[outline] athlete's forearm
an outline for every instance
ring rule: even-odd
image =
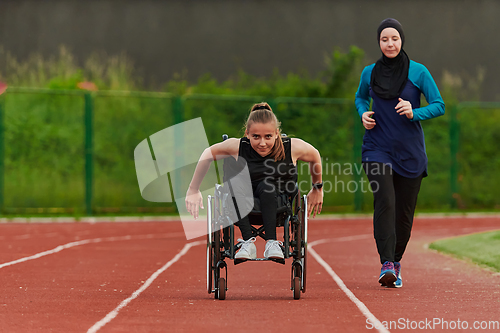
[[[312,180],[312,183],[316,184],[322,182],[322,168],[321,157],[318,150],[317,152],[316,148],[315,151],[313,155],[313,159],[309,162],[309,167]]]
[[[210,148],[206,148],[200,157],[200,158],[195,169],[195,171],[189,187],[192,190],[198,191],[200,187],[201,183],[203,179],[207,173],[211,163],[214,159]]]

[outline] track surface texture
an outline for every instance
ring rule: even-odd
[[[402,263],[403,289],[382,288],[377,282],[380,266],[373,236],[371,219],[311,219],[309,225],[309,246],[307,270],[307,290],[295,301],[290,286],[291,258],[283,265],[271,262],[248,262],[236,266],[228,259],[226,300],[216,300],[206,289],[206,238],[186,241],[180,222],[40,223],[0,223],[0,332],[293,332],[367,332],[424,331],[455,332],[467,325],[467,331],[474,331],[474,322],[481,332],[500,331],[494,328],[485,329],[485,322],[500,321],[500,275],[469,263],[448,257],[427,249],[426,244],[440,238],[499,229],[500,217],[415,218],[412,237]],[[258,257],[262,257],[265,241],[257,240]]]

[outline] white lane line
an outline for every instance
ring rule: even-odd
[[[149,287],[158,276],[180,259],[184,255],[188,252],[191,247],[203,244],[207,244],[206,241],[196,241],[198,242],[187,243],[184,247],[175,257],[158,270],[138,289],[129,297],[120,303],[115,309],[110,312],[102,319],[98,322],[93,325],[86,333],[94,333],[96,332],[112,320],[117,316],[119,311],[130,303],[134,299],[138,297],[141,293]]]
[[[183,231],[178,233],[165,234],[157,235],[159,234],[136,235],[119,236],[111,237],[99,238],[76,241],[65,244],[64,245],[60,245],[53,249],[41,252],[31,256],[21,258],[13,261],[0,264],[0,269],[9,266],[36,259],[49,255],[54,254],[66,249],[82,245],[94,243],[117,241],[127,240],[146,239],[150,239],[164,237],[171,237],[184,236]]]
[[[308,244],[308,250],[319,264],[322,266],[333,279],[339,287],[358,308],[365,317],[367,318],[374,328],[383,333],[390,333],[382,324],[356,296],[348,289],[344,283],[340,278],[334,271],[317,253],[312,247],[315,245],[337,240],[337,239],[322,239]],[[339,239],[346,239],[350,238],[350,240],[361,239],[368,238],[366,237],[372,235],[360,235],[358,236],[344,237]]]

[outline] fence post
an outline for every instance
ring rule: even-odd
[[[4,107],[5,95],[0,96],[0,214],[4,214],[4,195],[5,191],[4,191],[5,157],[4,129]]]
[[[361,162],[361,149],[362,143],[361,139],[362,129],[360,119],[356,106],[354,104],[352,115],[353,113],[353,166]],[[355,172],[355,181],[358,186],[354,195],[354,207],[355,211],[361,211],[363,203],[363,193],[361,190],[361,181],[363,177],[361,173],[357,173],[358,168],[354,168]]]
[[[173,114],[173,121],[174,125],[181,124],[184,120],[184,99],[180,96],[174,96],[172,100]],[[179,165],[183,165],[182,158],[183,160],[183,151],[179,150],[180,147],[182,147],[184,142],[183,137],[183,133],[178,132],[177,126],[174,133],[176,150],[175,157],[178,161]],[[181,184],[178,182],[172,182],[173,172],[169,172],[169,183],[171,187],[172,198],[173,200],[176,213],[180,213],[175,203],[175,194],[180,193],[181,188]]]
[[[93,175],[93,103],[92,94],[88,92],[84,94],[84,115],[85,137],[85,207],[87,215],[92,215]]]
[[[173,117],[174,125],[180,123],[184,121],[184,110],[182,97],[178,96],[176,96],[172,99],[173,105]]]
[[[459,147],[459,142],[460,132],[459,123],[457,118],[457,114],[459,110],[459,105],[455,105],[451,108],[449,133],[450,137],[450,193],[450,204],[451,208],[457,208],[457,196],[459,191],[458,188],[458,162],[457,158]]]
[[[278,104],[274,98],[271,98],[267,99],[267,101],[268,104],[274,112],[275,114],[277,111],[277,106]]]

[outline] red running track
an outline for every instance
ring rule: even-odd
[[[455,332],[462,328],[500,323],[500,276],[471,264],[453,259],[426,249],[425,244],[441,238],[500,228],[500,219],[493,217],[478,218],[416,218],[409,247],[402,262],[403,289],[384,289],[377,284],[380,267],[373,238],[370,219],[309,220],[309,243],[314,251],[309,251],[307,291],[300,300],[293,300],[290,284],[290,259],[285,266],[270,262],[250,262],[235,266],[228,260],[228,288],[226,301],[215,300],[206,290],[206,248],[204,239],[197,239],[188,247],[180,222],[25,224],[0,224],[0,332],[201,332],[230,331],[243,332],[310,331],[319,332],[412,331],[420,325],[423,331]],[[341,288],[325,268],[329,268],[345,285]],[[257,241],[258,255],[262,256],[264,241]],[[377,330],[375,319],[391,328]],[[482,332],[500,331],[494,328],[478,330]]]

